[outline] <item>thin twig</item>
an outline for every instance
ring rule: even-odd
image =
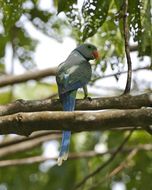
[[[117,174],[121,171],[122,171],[123,168],[127,167],[128,164],[126,164],[130,161],[131,161],[132,158],[137,154],[138,150],[138,148],[137,150],[136,148],[132,150],[124,161],[119,164],[119,166],[118,166],[110,172],[110,174],[105,178],[107,179],[112,177]]]
[[[4,87],[9,85],[22,83],[27,81],[30,80],[38,80],[45,77],[54,76],[56,75],[56,68],[47,68],[47,69],[31,71],[26,72],[22,74],[16,75],[5,75],[7,74],[0,76],[0,87]],[[111,75],[107,75],[107,76],[100,77],[103,78],[111,77]],[[119,73],[117,74],[122,74],[126,71]],[[145,68],[142,69],[149,69],[149,67]],[[114,74],[114,75],[118,75],[116,74],[118,73]],[[139,69],[141,68],[138,69],[140,70],[143,68]],[[137,70],[136,68],[135,71]],[[112,73],[112,77],[113,75]]]
[[[106,162],[102,164],[98,167],[92,172],[88,175],[86,176],[77,184],[76,185],[74,188],[74,190],[78,189],[88,181],[88,179],[89,179],[97,174],[112,162],[117,155],[123,148],[126,143],[127,143],[130,138],[132,134],[135,129],[134,127],[134,129],[130,131],[128,135],[116,150],[112,155]]]
[[[23,158],[18,159],[0,160],[0,167],[16,166],[23,165],[27,165],[34,164],[42,162],[49,160],[51,160],[56,161],[57,159],[56,155],[55,157],[34,156],[33,157]],[[70,153],[68,159],[68,160],[79,159],[86,159],[96,157],[100,157],[108,154],[112,154],[117,150],[115,149],[111,149],[102,153],[98,153],[94,151],[83,152],[75,153]],[[135,146],[122,148],[123,149],[119,152],[122,153],[126,153],[131,151],[135,149],[137,149],[139,152],[140,150],[151,151],[152,149],[152,144],[139,144],[138,146],[137,144],[135,148]]]
[[[98,80],[112,77],[127,73],[129,71],[120,71],[122,72],[118,72],[111,74],[100,76],[97,77],[91,80],[91,83],[93,83]],[[144,66],[146,67],[141,67],[131,70],[134,72],[140,71],[143,70],[150,70],[150,66]]]
[[[130,55],[129,42],[129,34],[128,19],[128,0],[124,0],[124,8],[123,23],[124,38],[125,44],[125,49],[127,61],[128,66],[127,81],[126,86],[124,92],[124,94],[126,94],[130,93],[131,86],[132,74],[132,64]]]
[[[96,188],[103,183],[119,173],[120,172],[125,168],[128,166],[128,162],[130,162],[135,155],[136,155],[139,150],[140,149],[134,148],[133,151],[132,149],[126,159],[121,162],[116,168],[111,171],[109,175],[105,177],[97,183],[97,182],[93,185],[87,190],[92,190]]]
[[[6,147],[17,144],[31,140],[36,140],[34,139],[40,138],[44,136],[53,135],[59,135],[62,133],[59,131],[53,131],[49,132],[47,131],[45,132],[36,132],[31,135],[28,137],[23,137],[19,136],[18,138],[18,136],[14,138],[10,138],[6,140],[1,142],[0,145],[0,149]]]
[[[36,138],[32,139],[25,140],[20,142],[21,143],[17,143],[7,146],[6,146],[2,148],[0,148],[0,158],[4,157],[5,156],[11,155],[15,153],[21,152],[25,152],[26,151],[34,148],[38,146],[47,141],[56,140],[62,136],[59,134],[48,134],[46,135],[40,136]]]

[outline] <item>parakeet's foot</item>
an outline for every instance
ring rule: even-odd
[[[84,99],[91,101],[92,101],[92,98],[87,96],[84,96]]]
[[[91,103],[92,99],[91,97],[87,97],[87,98]]]

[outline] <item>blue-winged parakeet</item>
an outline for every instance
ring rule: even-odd
[[[57,83],[58,87],[59,98],[60,98],[63,108],[64,111],[73,111],[75,107],[75,103],[76,93],[79,87],[80,88],[84,88],[84,93],[86,99],[87,96],[87,90],[86,86],[89,81],[90,81],[92,72],[91,70],[91,66],[89,62],[89,60],[97,59],[98,58],[98,54],[97,49],[94,45],[86,43],[81,45],[74,49],[65,61],[58,66],[56,78]],[[69,148],[70,141],[71,131],[63,131],[61,148],[58,159],[58,165],[62,164],[63,160],[67,160]]]

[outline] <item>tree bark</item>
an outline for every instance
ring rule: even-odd
[[[19,113],[11,115],[5,116],[0,117],[0,134],[17,134],[26,136],[30,135],[33,131],[48,130],[68,130],[77,132],[82,131],[87,131],[106,130],[113,129],[118,127],[121,128],[131,126],[138,127],[136,126],[146,127],[152,124],[152,108],[145,108],[143,109],[118,110],[103,111],[93,112],[78,111],[70,112],[61,112],[57,111],[53,112],[49,111],[32,113]]]
[[[143,107],[152,107],[152,94],[150,91],[149,93],[136,96],[125,95],[121,96],[109,97],[99,98],[95,98],[90,101],[86,99],[82,99],[76,100],[76,110],[93,110],[112,109],[135,109]],[[15,102],[5,105],[1,105],[0,108],[0,116],[8,115],[20,112],[29,112],[48,111],[61,111],[62,107],[60,101],[56,99],[35,100],[23,100],[19,99],[21,100],[16,100]]]

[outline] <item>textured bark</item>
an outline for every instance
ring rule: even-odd
[[[112,109],[135,109],[143,107],[152,107],[152,94],[150,91],[150,93],[134,96],[127,95],[114,97],[96,98],[92,99],[92,102],[87,99],[76,100],[76,110],[93,110]],[[1,105],[0,108],[0,116],[8,115],[20,112],[29,112],[48,111],[57,111],[62,110],[61,104],[59,100],[53,99],[48,99],[44,100],[18,100],[12,103],[5,105]]]
[[[35,131],[46,130],[62,130],[81,131],[85,131],[106,130],[113,129],[118,127],[121,128],[131,126],[138,127],[136,126],[146,127],[152,124],[152,108],[146,108],[144,109],[119,110],[91,112],[78,111],[72,112],[61,112],[57,111],[53,112],[49,111],[44,112],[28,113],[19,113],[11,115],[5,116],[0,117],[0,134],[16,134],[28,136],[30,134]]]

